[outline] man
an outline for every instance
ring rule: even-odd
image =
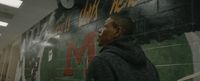
[[[103,46],[103,47],[99,54],[94,58],[92,63],[89,66],[89,68],[87,76],[86,81],[159,81],[159,79],[157,71],[153,64],[148,60],[140,46],[138,45],[132,36],[134,32],[134,23],[130,20],[132,19],[124,17],[118,16],[111,16],[111,17],[107,19],[103,27],[100,28],[98,32],[99,33],[98,38],[99,46]]]

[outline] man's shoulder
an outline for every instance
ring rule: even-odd
[[[119,62],[121,59],[122,61],[122,58],[116,54],[111,52],[103,52],[99,54],[95,57],[102,60],[103,60],[107,62],[112,62],[110,63]]]
[[[106,59],[111,58],[115,58],[116,56],[116,54],[115,53],[107,52],[102,52],[96,56],[99,58],[105,58]]]

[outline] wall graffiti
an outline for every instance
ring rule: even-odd
[[[97,46],[96,45],[96,34],[94,29],[93,31],[94,25],[91,25],[92,29],[87,29],[80,33],[78,34],[84,34],[79,36],[84,38],[80,40],[79,41],[76,37],[70,41],[70,39],[66,41],[66,39],[55,39],[54,35],[61,34],[58,36],[64,37],[65,35],[69,35],[75,36],[77,35],[73,35],[80,31],[79,29],[84,29],[86,28],[80,28],[77,30],[76,28],[85,25],[90,25],[91,22],[95,22],[97,25],[96,21],[102,16],[100,11],[102,11],[100,7],[104,5],[105,4],[101,4],[101,0],[96,0],[90,1],[88,0],[88,2],[83,9],[81,7],[79,12],[74,12],[77,10],[73,10],[67,15],[63,15],[62,13],[58,13],[62,15],[57,18],[54,17],[57,17],[55,13],[57,13],[56,11],[49,16],[47,17],[25,33],[23,35],[23,39],[27,39],[25,41],[24,47],[22,47],[22,49],[26,49],[24,53],[23,54],[25,58],[25,61],[24,70],[22,74],[26,74],[22,78],[27,81],[63,81],[59,79],[73,76],[74,78],[73,79],[77,81],[82,81],[84,78],[87,71],[88,66],[92,61],[99,47]],[[109,9],[111,9],[110,13],[115,13],[120,12],[123,8],[128,7],[136,0],[127,0],[129,1],[121,0],[122,1],[117,0],[113,0],[113,5],[109,5]],[[66,44],[65,46],[63,45],[59,47],[55,47],[59,44]],[[81,66],[78,68],[82,70],[77,70],[77,68],[72,67],[74,66]],[[105,13],[109,14],[109,10],[101,13]],[[75,22],[73,21],[79,21],[74,25],[71,24]],[[76,15],[80,16],[77,18],[72,18]],[[58,43],[53,43],[54,40],[57,40]],[[52,45],[51,46],[47,45],[47,43]],[[66,52],[62,52],[59,50],[62,50]],[[54,73],[58,71],[58,74]],[[59,59],[63,59],[64,60],[59,60]],[[52,39],[51,41],[50,43],[50,39]],[[71,62],[75,61],[75,63]],[[55,20],[58,19],[57,21]],[[81,42],[79,43],[76,42]],[[27,48],[32,48],[30,49]],[[59,63],[64,63],[62,64]],[[79,74],[76,73],[78,72]]]
[[[84,38],[80,40],[79,41],[76,37],[70,41],[70,39],[66,41],[66,39],[60,39],[53,36],[59,34],[61,34],[58,36],[64,37],[65,35],[69,35],[76,36],[75,34],[80,31],[79,29],[84,29],[86,28],[81,28],[75,29],[78,27],[80,27],[84,25],[90,25],[91,22],[97,23],[98,18],[102,17],[101,13],[104,13],[109,14],[110,9],[110,13],[117,13],[121,11],[123,9],[129,7],[134,3],[137,1],[135,0],[112,0],[112,5],[109,5],[108,10],[108,11],[102,12],[101,8],[104,4],[100,3],[104,0],[88,0],[88,3],[86,3],[84,8],[80,8],[80,11],[76,12],[74,12],[78,9],[74,10],[73,9],[70,13],[66,13],[69,15],[63,15],[62,13],[58,13],[62,15],[57,18],[56,14],[57,12],[56,11],[48,16],[43,20],[41,21],[32,28],[25,33],[23,35],[23,39],[27,39],[25,41],[24,47],[21,49],[25,49],[23,54],[25,58],[25,61],[24,70],[22,74],[25,74],[25,76],[21,78],[27,81],[63,81],[59,79],[73,76],[74,78],[72,79],[77,79],[77,81],[83,80],[87,71],[88,66],[92,61],[99,47],[97,46],[96,45],[96,34],[94,29],[94,25],[91,25],[92,29],[87,29],[80,33],[78,34],[84,34],[79,36]],[[77,68],[82,70],[78,70],[72,66],[79,66],[81,67]],[[65,46],[63,45],[59,47],[55,47],[59,44],[65,44]],[[74,25],[71,24],[75,22],[73,21],[79,21]],[[57,40],[58,43],[53,43],[54,40]],[[74,18],[75,14],[76,16],[80,16],[78,18]],[[62,52],[59,50],[62,50],[66,52]],[[54,73],[56,72],[60,72],[58,74]],[[51,44],[50,46],[46,44]],[[59,59],[63,59],[64,60],[59,60]],[[50,39],[52,39],[51,41],[50,43]],[[57,21],[55,20],[58,19]],[[76,42],[81,42],[79,43]],[[32,48],[30,49],[27,48]],[[62,64],[59,63],[64,63]],[[79,74],[76,73],[78,72]]]
[[[79,20],[79,24],[78,25],[79,27],[86,24],[90,23],[91,21],[95,21],[97,19],[98,15],[98,10],[99,4],[101,0],[95,0],[95,2],[91,4],[92,3],[87,3],[85,7],[85,8],[82,9],[80,13]]]
[[[96,53],[96,46],[95,41],[96,33],[94,32],[89,32],[85,37],[82,45],[79,46],[81,47],[77,47],[76,43],[74,41],[70,41],[68,44],[67,48],[66,52],[67,50],[67,58],[66,56],[67,60],[66,61],[67,65],[65,69],[64,74],[66,76],[72,76],[73,74],[73,69],[71,63],[72,55],[76,56],[75,57],[76,62],[79,66],[82,60],[81,58],[82,58],[86,51],[87,51],[87,58],[86,62],[87,60],[87,65],[86,65],[87,67],[89,63],[90,64]],[[86,66],[85,69],[87,68]]]
[[[63,23],[58,25],[55,30],[57,32],[64,33],[65,32],[69,32],[70,31],[71,23],[71,16],[70,16],[66,18],[65,22],[63,22]]]
[[[113,0],[112,6],[110,11],[109,14],[111,15],[113,13],[119,13],[123,8],[127,8],[133,6],[137,3],[137,0]]]
[[[83,9],[82,8],[80,14],[79,19],[79,21],[78,25],[79,27],[83,25],[87,24],[93,21],[97,20],[97,19],[99,16],[98,11],[99,11],[98,7],[99,9],[100,1],[102,0],[94,0],[94,3],[87,3]],[[122,9],[135,6],[138,0],[113,0],[111,7],[110,5],[110,10],[109,12],[105,12],[105,13],[109,13],[110,15],[114,13],[119,13]]]

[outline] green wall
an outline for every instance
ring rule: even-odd
[[[189,46],[187,41],[185,37],[185,35],[181,35],[183,36],[177,37],[173,40],[168,40],[163,42],[157,43],[159,42],[151,42],[153,43],[149,44],[143,46],[146,54],[150,59],[156,66],[159,72],[160,77],[161,81],[175,81],[185,76],[189,75],[193,73],[193,69],[192,54]],[[190,81],[192,81],[191,79]]]

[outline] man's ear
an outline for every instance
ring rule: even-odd
[[[116,30],[114,34],[114,37],[119,37],[122,33],[123,32],[121,27],[117,26],[116,28],[115,26],[115,30]]]

